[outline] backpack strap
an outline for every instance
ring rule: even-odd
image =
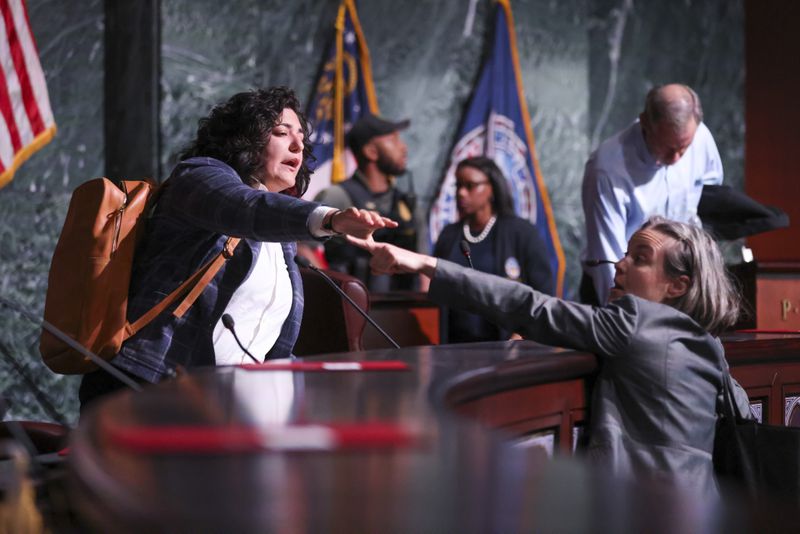
[[[172,313],[177,318],[181,318],[191,306],[214,277],[225,262],[232,257],[236,247],[241,239],[238,238],[228,238],[221,252],[211,263],[208,268],[196,284],[184,299]],[[202,268],[195,276],[203,272]]]
[[[166,297],[133,323],[127,323],[125,329],[125,340],[131,337],[148,324],[179,298],[186,294],[184,299],[173,312],[174,317],[181,318],[218,272],[222,266],[233,254],[241,238],[228,237],[222,251],[203,266]]]

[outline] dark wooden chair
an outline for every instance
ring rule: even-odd
[[[300,268],[304,289],[305,300],[304,313],[301,328],[293,353],[299,356],[318,355],[330,353],[363,350],[362,335],[367,321],[317,273],[310,269]],[[325,271],[341,289],[363,309],[369,311],[369,294],[365,285],[358,279],[349,275],[333,271]]]
[[[39,454],[45,454],[57,452],[67,446],[69,428],[55,423],[31,421],[16,421],[26,433]],[[15,439],[8,427],[9,422],[2,422],[0,425],[0,439]]]

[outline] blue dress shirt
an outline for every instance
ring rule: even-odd
[[[624,256],[629,238],[650,216],[660,215],[669,219],[700,225],[697,208],[704,184],[720,184],[723,179],[723,170],[718,150],[709,129],[702,122],[698,127],[691,145],[677,163],[668,166],[656,164],[645,142],[640,125],[638,121],[603,142],[591,156],[586,164],[582,191],[582,197],[586,228],[587,243],[582,256],[582,260],[617,260]],[[584,268],[593,281],[600,303],[607,302],[610,288],[613,284],[614,268],[611,264]]]

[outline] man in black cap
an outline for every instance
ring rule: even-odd
[[[410,250],[416,250],[416,231],[413,214],[415,203],[413,197],[398,190],[395,186],[395,177],[406,172],[407,148],[399,133],[410,125],[410,120],[392,122],[367,112],[352,127],[345,138],[357,162],[357,169],[351,178],[321,191],[315,200],[323,204],[343,210],[352,206],[375,211],[398,222],[399,226],[393,229],[384,229],[374,234],[374,240],[388,242]],[[413,289],[414,279],[412,275],[392,276],[372,276],[369,269],[369,254],[337,238],[326,241],[325,252],[331,269],[348,273],[363,280],[371,291],[406,290]]]

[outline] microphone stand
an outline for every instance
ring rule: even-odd
[[[471,256],[471,252],[469,244],[465,238],[460,241],[460,246],[462,254],[464,255],[467,260],[469,267],[474,270],[474,267]]]
[[[605,264],[609,264],[613,265],[618,262],[612,260],[596,259],[589,259],[591,260],[586,260],[582,263],[588,267],[596,267]]]
[[[299,266],[309,268],[317,273],[342,297],[348,302],[395,348],[401,348],[388,333],[387,333],[348,295],[325,273],[320,269],[312,264],[309,260],[301,256],[295,256],[294,262]]]
[[[64,417],[53,405],[48,396],[38,387],[34,381],[25,370],[23,366],[11,353],[11,352],[5,344],[0,342],[0,351],[21,378],[23,383],[33,395],[50,418],[65,427],[69,426]]]
[[[86,357],[99,367],[104,370],[136,392],[141,392],[142,389],[140,385],[115,367],[100,357],[78,343],[52,324],[45,320],[38,318],[20,305],[4,297],[0,297],[0,303],[10,309],[19,313],[35,324],[39,324],[44,329],[74,350]]]
[[[233,336],[235,341],[239,347],[255,364],[259,365],[262,363],[251,354],[248,349],[243,346],[238,337],[235,331],[235,323],[233,318],[229,313],[224,313],[221,318],[223,326],[231,332]]]

